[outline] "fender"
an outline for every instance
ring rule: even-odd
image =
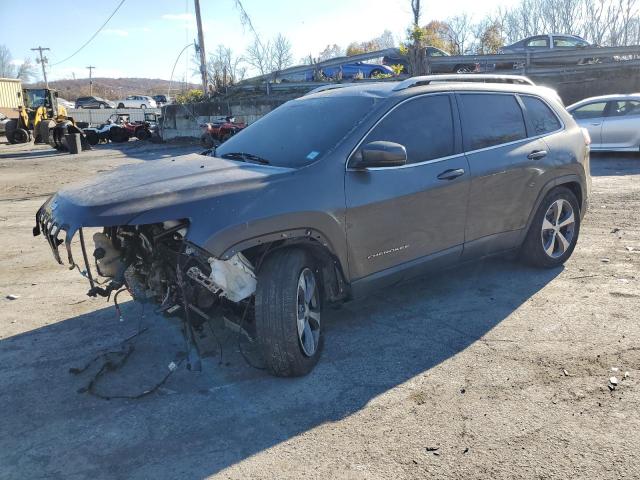
[[[534,207],[531,211],[525,227],[521,231],[519,237],[518,244],[521,244],[526,236],[532,222],[545,196],[555,187],[574,182],[579,184],[582,192],[582,205],[580,205],[580,210],[581,218],[583,218],[585,213],[587,200],[586,198],[587,190],[586,192],[585,180],[576,174],[568,174],[560,177],[554,178],[548,181],[539,192],[535,202]]]
[[[291,214],[261,219],[253,222],[236,225],[213,234],[201,246],[217,258],[224,260],[228,259],[236,253],[260,245],[276,241],[289,241],[300,240],[316,242],[327,250],[337,259],[344,273],[348,273],[348,268],[346,248],[346,238],[343,226],[339,219],[321,212],[298,212]]]

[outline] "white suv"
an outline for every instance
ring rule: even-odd
[[[132,95],[125,98],[117,101],[117,108],[157,108],[157,105],[154,99],[148,96],[136,95]]]

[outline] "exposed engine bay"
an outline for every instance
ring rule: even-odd
[[[188,226],[188,222],[168,221],[162,223],[149,225],[108,227],[102,232],[93,234],[95,247],[93,254],[98,275],[112,279],[106,287],[94,286],[88,294],[107,296],[115,289],[125,287],[136,301],[156,303],[160,311],[172,313],[181,307],[190,309],[204,320],[208,318],[207,311],[223,300],[237,303],[250,297],[256,289],[256,280],[252,264],[239,252],[227,260],[216,259],[203,250],[184,241]]]

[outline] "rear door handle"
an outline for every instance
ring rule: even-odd
[[[465,170],[461,168],[459,169],[450,169],[443,172],[438,175],[437,178],[441,180],[452,180],[465,174]]]
[[[534,160],[538,160],[543,158],[547,156],[548,152],[545,150],[537,150],[532,152],[526,157],[529,159]]]

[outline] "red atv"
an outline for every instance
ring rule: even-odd
[[[145,140],[151,137],[150,125],[149,122],[143,121],[129,122],[129,115],[125,114],[116,114],[118,117],[117,126],[112,128],[109,133],[111,141],[118,143],[127,141],[131,138],[134,137],[140,140]]]
[[[200,138],[202,147],[211,148],[225,141],[246,127],[246,124],[242,122],[236,122],[234,117],[229,116],[217,122],[202,124],[199,126],[204,130]]]

